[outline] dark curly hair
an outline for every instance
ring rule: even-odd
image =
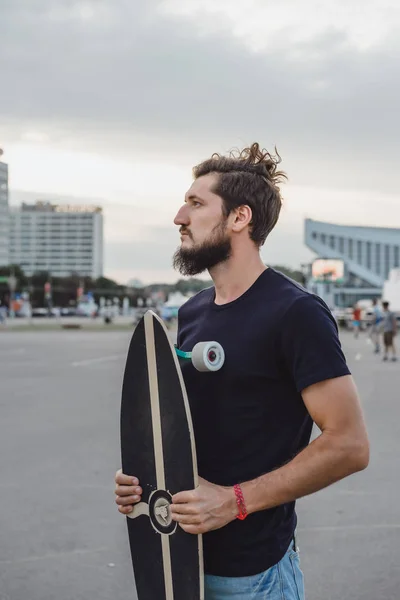
[[[232,150],[227,157],[216,153],[208,159],[193,168],[193,175],[195,179],[211,173],[218,173],[218,180],[212,191],[222,198],[225,218],[236,208],[243,205],[248,205],[252,211],[252,216],[250,236],[256,245],[262,246],[266,239],[277,223],[282,205],[282,201],[279,184],[288,177],[283,171],[277,170],[281,159],[275,147],[275,156],[260,148],[259,143],[254,143],[249,147],[242,150]]]

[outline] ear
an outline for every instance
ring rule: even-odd
[[[232,216],[233,214],[232,231],[236,232],[240,232],[251,224],[252,218],[252,212],[251,208],[247,205],[241,205],[233,211]]]

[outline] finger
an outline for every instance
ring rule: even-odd
[[[172,497],[173,504],[186,503],[192,502],[196,500],[197,498],[195,490],[190,490],[192,491],[186,491],[180,492],[176,494]]]
[[[127,475],[123,474],[121,470],[118,470],[115,476],[115,482],[120,485],[136,486],[139,485],[139,481],[137,477]]]
[[[180,527],[187,533],[195,535],[198,535],[207,531],[200,526],[198,525],[193,525],[179,524]]]
[[[127,506],[120,506],[118,507],[118,511],[122,514],[128,515],[129,514],[133,511],[133,506],[131,505]]]
[[[179,523],[179,524],[192,525],[200,525],[201,523],[201,517],[198,515],[186,515],[178,514],[174,513],[176,514],[171,514],[171,516],[172,520]]]
[[[116,504],[120,505],[121,506],[126,506],[138,503],[140,500],[140,496],[135,495],[133,496],[129,496],[125,497],[117,496],[115,500]]]
[[[137,477],[126,475],[121,472],[117,472],[115,478],[115,482],[120,485],[139,485],[139,481]]]
[[[143,491],[142,488],[138,487],[130,486],[126,486],[116,485],[115,490],[115,494],[119,496],[137,495],[141,495]]]
[[[188,503],[184,504],[183,503],[181,504],[172,504],[170,505],[170,509],[172,514],[191,515],[197,514],[198,512],[198,507],[196,504],[192,503]]]

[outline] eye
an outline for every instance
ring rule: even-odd
[[[200,207],[201,205],[201,203],[197,201],[192,201],[192,205],[196,208]]]

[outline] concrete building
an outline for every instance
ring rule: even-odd
[[[24,204],[17,208],[10,207],[10,243],[9,248],[10,262],[21,266],[27,276],[31,276],[36,272],[47,271],[54,277],[66,277],[73,273],[94,278],[102,276],[103,272],[103,221],[102,208],[97,206],[56,205],[46,202],[38,202],[34,204]]]
[[[8,195],[8,165],[0,161],[0,266],[4,266],[9,264],[9,218]],[[0,157],[2,153],[0,149]]]
[[[351,306],[359,300],[377,298],[381,297],[384,283],[388,278],[390,270],[400,266],[400,229],[376,227],[350,226],[321,222],[309,219],[305,220],[305,244],[320,258],[341,260],[344,264],[344,278],[340,283],[316,283],[311,280],[309,285],[317,287],[316,292],[334,306],[341,307]]]

